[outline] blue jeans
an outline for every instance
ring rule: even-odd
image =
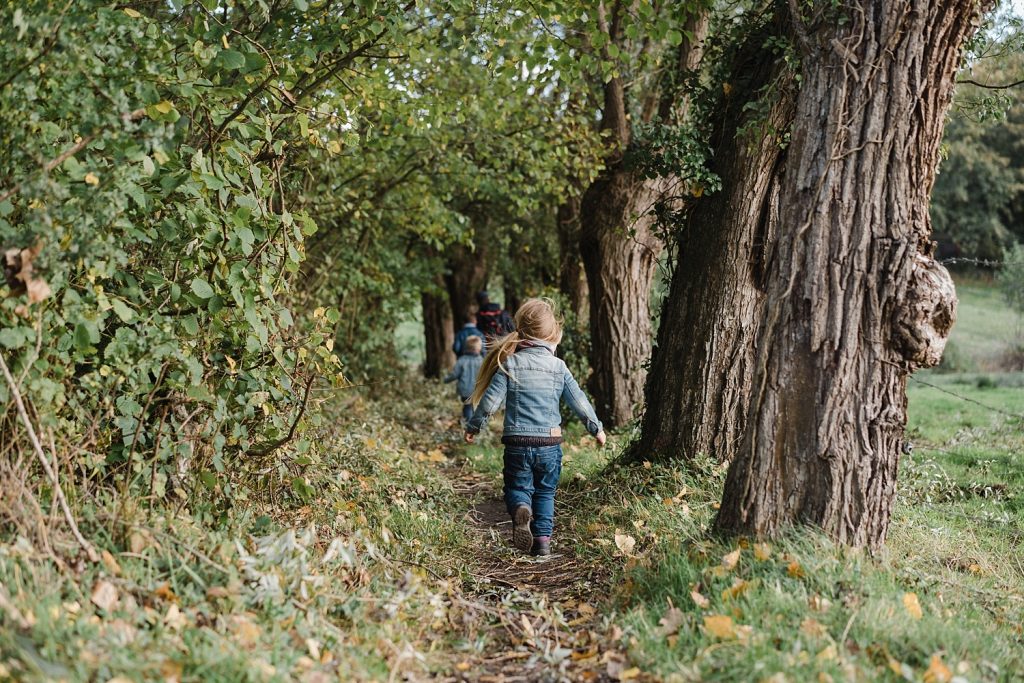
[[[473,415],[474,411],[473,407],[467,403],[468,397],[460,397],[462,404],[462,416],[464,424],[469,422]]]
[[[533,517],[531,528],[534,537],[551,535],[553,527],[555,492],[561,475],[562,451],[560,445],[533,447],[505,446],[503,475],[504,481],[504,496],[507,509],[510,515],[522,504],[531,507]]]

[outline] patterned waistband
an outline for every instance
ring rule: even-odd
[[[532,447],[558,445],[564,442],[562,436],[533,436],[511,435],[506,435],[501,438],[502,444],[510,446]]]

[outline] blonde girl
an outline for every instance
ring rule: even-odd
[[[516,331],[493,342],[483,362],[470,401],[476,408],[466,427],[465,441],[471,443],[486,421],[504,402],[506,406],[502,442],[505,446],[503,475],[505,503],[513,522],[513,543],[518,549],[540,556],[549,555],[554,516],[554,497],[560,477],[562,432],[559,405],[563,399],[603,446],[606,436],[593,408],[564,362],[554,354],[562,336],[562,326],[549,299],[527,299],[515,314]]]

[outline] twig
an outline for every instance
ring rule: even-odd
[[[66,160],[79,152],[95,139],[95,135],[86,135],[77,143],[55,158],[45,164],[43,168],[46,173],[50,172]],[[146,113],[144,107],[121,115],[121,119],[125,122],[140,120]],[[0,203],[16,194],[21,190],[23,183],[18,183],[2,194],[0,194]]]
[[[0,368],[6,380],[14,398],[19,415],[32,443],[37,458],[41,463],[53,486],[58,500],[71,531],[91,562],[95,563],[101,560],[93,546],[82,536],[75,521],[59,483],[55,472],[43,451],[41,444],[27,413],[21,394],[7,365],[0,354]]]

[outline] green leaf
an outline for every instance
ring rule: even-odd
[[[227,69],[239,70],[245,67],[246,63],[246,59],[244,54],[236,50],[230,49],[226,49],[219,52],[218,59],[221,65]]]
[[[91,351],[91,335],[89,327],[86,323],[81,322],[76,325],[74,333],[74,343],[76,350],[84,354]]]
[[[193,293],[203,299],[210,299],[215,293],[209,282],[202,278],[197,277],[192,280],[190,287]]]
[[[134,312],[122,299],[116,298],[111,301],[112,308],[117,316],[121,319],[122,322],[127,323],[131,321],[134,317]]]

